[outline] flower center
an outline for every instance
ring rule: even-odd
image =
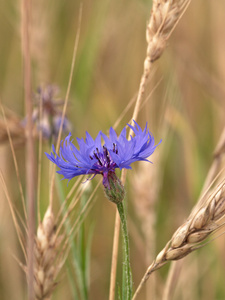
[[[115,166],[115,164],[111,158],[108,150],[104,145],[103,148],[103,152],[99,152],[99,149],[97,148],[93,151],[93,155],[88,156],[93,160],[95,157],[97,160],[97,165],[107,169],[111,168]],[[112,151],[117,154],[118,154],[118,150],[116,145],[117,144],[113,143],[113,149]]]

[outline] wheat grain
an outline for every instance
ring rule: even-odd
[[[57,275],[62,266],[56,259],[59,252],[59,249],[62,238],[61,236],[56,237],[56,232],[55,219],[53,213],[49,207],[46,212],[42,222],[40,222],[38,227],[37,232],[35,243],[35,247],[34,252],[35,252],[34,275],[34,287],[35,295],[36,299],[41,300],[46,299],[50,297],[54,289],[57,284],[55,281]]]
[[[145,90],[145,86],[154,62],[160,58],[167,44],[167,41],[189,4],[191,0],[154,0],[149,21],[148,23],[146,32],[147,48],[146,56],[144,62],[144,68],[140,83],[139,88],[137,99],[133,113],[132,120],[137,120],[137,118],[141,103]]]
[[[224,225],[221,221],[225,214],[225,182],[223,181],[215,190],[209,197],[202,201],[202,205],[200,209],[197,203],[198,210],[194,208],[190,216],[177,230],[161,252],[158,255],[155,260],[148,268],[133,298],[133,300],[135,299],[143,285],[152,273],[156,270],[160,268],[169,261],[174,260],[178,260],[184,257],[195,250],[199,249],[201,247],[205,245],[200,242],[205,240],[208,236]]]
[[[137,120],[138,114],[141,106],[141,102],[144,96],[146,83],[148,79],[151,69],[152,65],[156,60],[160,58],[166,46],[168,39],[179,20],[182,15],[190,2],[190,0],[154,0],[150,17],[146,32],[147,44],[148,42],[146,56],[144,62],[144,68],[140,83],[136,102],[131,120]],[[118,218],[120,217],[116,213],[115,222],[117,225],[114,232],[114,236],[119,236],[118,232],[120,229]],[[115,286],[110,286],[110,294],[109,299],[114,299],[115,297],[114,293],[115,289]],[[122,169],[122,174],[121,176],[124,180],[121,181],[124,183],[126,178],[126,171]],[[115,246],[111,257],[117,257],[114,255],[117,251]],[[112,260],[112,269],[114,268],[113,265],[116,264],[117,258]],[[111,278],[111,283],[115,284],[115,278]],[[132,130],[129,131],[129,136],[133,136]],[[114,242],[118,245],[118,240],[117,242],[114,238]],[[113,276],[115,276],[116,272],[113,272]]]
[[[188,0],[154,0],[151,15],[147,28],[146,34],[146,38],[148,43],[147,54],[147,59],[146,64],[148,64],[148,61],[153,62],[159,58],[162,54],[166,46],[168,39],[176,25],[176,24],[188,5],[190,1]]]

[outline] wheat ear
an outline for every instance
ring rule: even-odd
[[[140,107],[141,101],[143,97],[145,90],[145,86],[151,70],[152,65],[156,60],[160,58],[167,44],[168,39],[188,6],[191,0],[153,0],[153,4],[149,21],[148,23],[146,32],[147,48],[146,56],[144,62],[144,68],[140,83],[138,95],[132,119],[136,120]]]
[[[204,184],[200,195],[204,195],[220,174],[221,165],[225,150],[225,128],[224,128],[214,151],[214,158],[211,166],[206,177],[205,183]],[[177,281],[173,279],[175,279],[176,275],[175,275],[178,271],[179,273],[180,265],[181,264],[177,264],[173,263],[174,264],[171,264],[165,286],[163,298],[165,300],[169,299],[169,295],[171,298],[171,293],[174,288]],[[201,206],[205,199],[205,197],[200,196],[200,197],[197,203],[193,209],[189,217],[190,219],[192,214],[193,216],[198,210]]]
[[[188,219],[179,227],[165,247],[158,255],[153,263],[149,266],[136,291],[132,300],[136,299],[136,298],[144,284],[152,273],[156,270],[160,268],[169,261],[178,260],[184,257],[195,250],[199,249],[201,247],[205,245],[200,242],[203,242],[210,234],[214,232],[219,228],[224,225],[221,221],[225,214],[225,182],[223,181],[215,190],[204,202],[197,210],[194,208]]]
[[[148,44],[147,55],[150,62],[153,62],[159,58],[162,54],[166,46],[168,38],[169,38],[177,23],[189,4],[191,0],[153,0],[153,5],[149,22],[147,28],[146,36]]]
[[[45,214],[42,222],[40,222],[37,231],[34,250],[35,255],[34,272],[34,290],[36,299],[41,300],[48,299],[50,298],[57,283],[55,281],[56,277],[63,264],[56,260],[59,253],[60,243],[61,245],[62,237],[60,236],[56,237],[56,228],[55,219],[52,211],[49,207]]]

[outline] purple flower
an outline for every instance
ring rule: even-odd
[[[128,140],[126,137],[126,126],[121,132],[118,137],[115,131],[111,126],[109,133],[109,137],[108,137],[100,131],[95,140],[86,131],[86,140],[77,138],[79,149],[79,151],[74,145],[71,139],[71,133],[66,137],[65,141],[61,143],[59,155],[57,155],[53,144],[53,153],[50,154],[46,153],[47,157],[61,169],[57,172],[63,175],[65,179],[71,180],[74,177],[79,175],[92,174],[93,178],[97,174],[101,174],[103,177],[103,183],[104,187],[110,189],[110,185],[109,183],[110,179],[114,177],[115,172],[115,168],[124,169],[122,168],[131,169],[131,164],[136,161],[148,161],[149,163],[148,157],[153,153],[155,149],[161,142],[161,140],[158,145],[155,145],[153,137],[147,128],[147,123],[143,132],[141,128],[134,120],[135,126],[128,125],[133,131],[135,135]],[[104,141],[102,146],[102,137]]]
[[[32,121],[36,126],[37,130],[42,132],[44,138],[48,139],[54,137],[58,136],[62,120],[62,111],[61,106],[63,105],[63,101],[59,99],[57,100],[56,96],[59,90],[57,86],[53,85],[49,85],[43,88],[39,87],[36,94],[34,95],[35,101],[35,107],[32,114]],[[71,125],[69,121],[65,115],[62,126],[62,131],[67,134],[71,129]],[[26,117],[22,122],[22,125],[25,126],[27,121]],[[40,110],[40,101],[42,101],[42,113]]]

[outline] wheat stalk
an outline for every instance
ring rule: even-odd
[[[52,294],[54,289],[57,284],[55,280],[62,266],[62,262],[56,260],[59,253],[59,247],[62,240],[62,236],[56,236],[56,228],[55,219],[52,211],[49,207],[45,214],[42,222],[40,222],[37,231],[34,250],[35,255],[34,270],[34,287],[35,295],[36,299],[40,300],[49,299]]]
[[[49,43],[51,23],[52,16],[51,15],[52,11],[48,9],[48,4],[43,0],[42,0],[32,2],[31,25],[31,51],[33,60],[36,62],[36,75],[37,79],[40,83],[44,83],[49,82],[50,78],[49,77],[49,70],[48,66],[49,58],[49,51],[48,47]]]
[[[144,62],[144,68],[140,83],[136,102],[131,120],[137,120],[137,118],[145,91],[145,87],[151,70],[152,65],[156,60],[160,58],[166,46],[168,39],[175,27],[181,17],[185,11],[187,7],[191,0],[154,0],[151,13],[146,32],[147,48],[146,56]],[[115,226],[113,246],[111,269],[109,300],[113,300],[115,296],[116,268],[118,251],[119,239],[119,232],[120,228],[119,215],[120,214],[116,213],[115,220]],[[126,170],[123,168],[121,176],[121,181],[124,185],[126,178]],[[129,131],[129,136],[133,136],[132,130]]]
[[[152,65],[156,60],[160,58],[167,44],[168,39],[188,6],[191,0],[154,0],[151,12],[151,15],[148,23],[146,32],[147,48],[146,56],[144,62],[144,69],[142,77],[140,83],[138,95],[132,119],[136,120],[140,106],[143,95],[144,95],[146,82],[149,76],[151,69]]]
[[[137,174],[134,176],[133,183],[133,201],[136,213],[140,222],[146,248],[145,257],[145,262],[147,266],[154,258],[156,253],[155,250],[155,246],[156,236],[154,228],[156,219],[155,213],[155,209],[156,197],[159,184],[159,179],[157,182],[157,171],[154,167],[152,171],[147,164],[141,164]],[[156,283],[155,276],[152,280],[151,290],[149,286],[146,286],[146,299],[155,299]],[[133,239],[139,244],[140,242],[137,241],[137,237]],[[151,189],[148,188],[151,186]]]
[[[55,280],[64,263],[63,255],[64,253],[60,252],[61,248],[60,246],[63,239],[63,235],[56,235],[56,227],[55,218],[51,209],[48,208],[44,216],[43,221],[39,223],[36,236],[35,235],[34,250],[34,280],[33,286],[35,299],[39,300],[43,300],[50,299],[54,289],[57,284]],[[2,173],[0,171],[0,180],[5,194],[8,201],[11,212],[19,241],[25,257],[27,264],[28,262],[28,256],[24,246],[24,237],[17,219],[15,209],[12,204]],[[21,267],[25,271],[27,276],[27,280],[29,280],[29,273],[28,266],[24,266],[20,261],[16,259]]]
[[[178,260],[184,257],[195,250],[196,250],[203,246],[202,242],[211,234],[224,225],[221,221],[225,214],[225,182],[223,181],[215,190],[210,196],[203,201],[201,207],[197,204],[193,211],[184,223],[179,227],[165,247],[157,256],[153,263],[149,266],[136,291],[132,300],[136,299],[136,298],[144,284],[152,273],[156,270],[160,268],[169,261]]]
[[[35,169],[34,164],[35,160],[34,155],[34,145],[33,132],[32,112],[33,110],[31,80],[31,66],[30,43],[30,29],[31,21],[30,23],[31,9],[31,0],[22,0],[22,34],[22,49],[24,69],[24,91],[26,114],[27,118],[26,131],[26,178],[27,200],[27,207],[28,215],[27,224],[28,232],[27,240],[28,268],[28,299],[30,300],[34,299],[33,281],[34,275],[34,244],[33,244],[35,228],[35,183],[34,179]]]

